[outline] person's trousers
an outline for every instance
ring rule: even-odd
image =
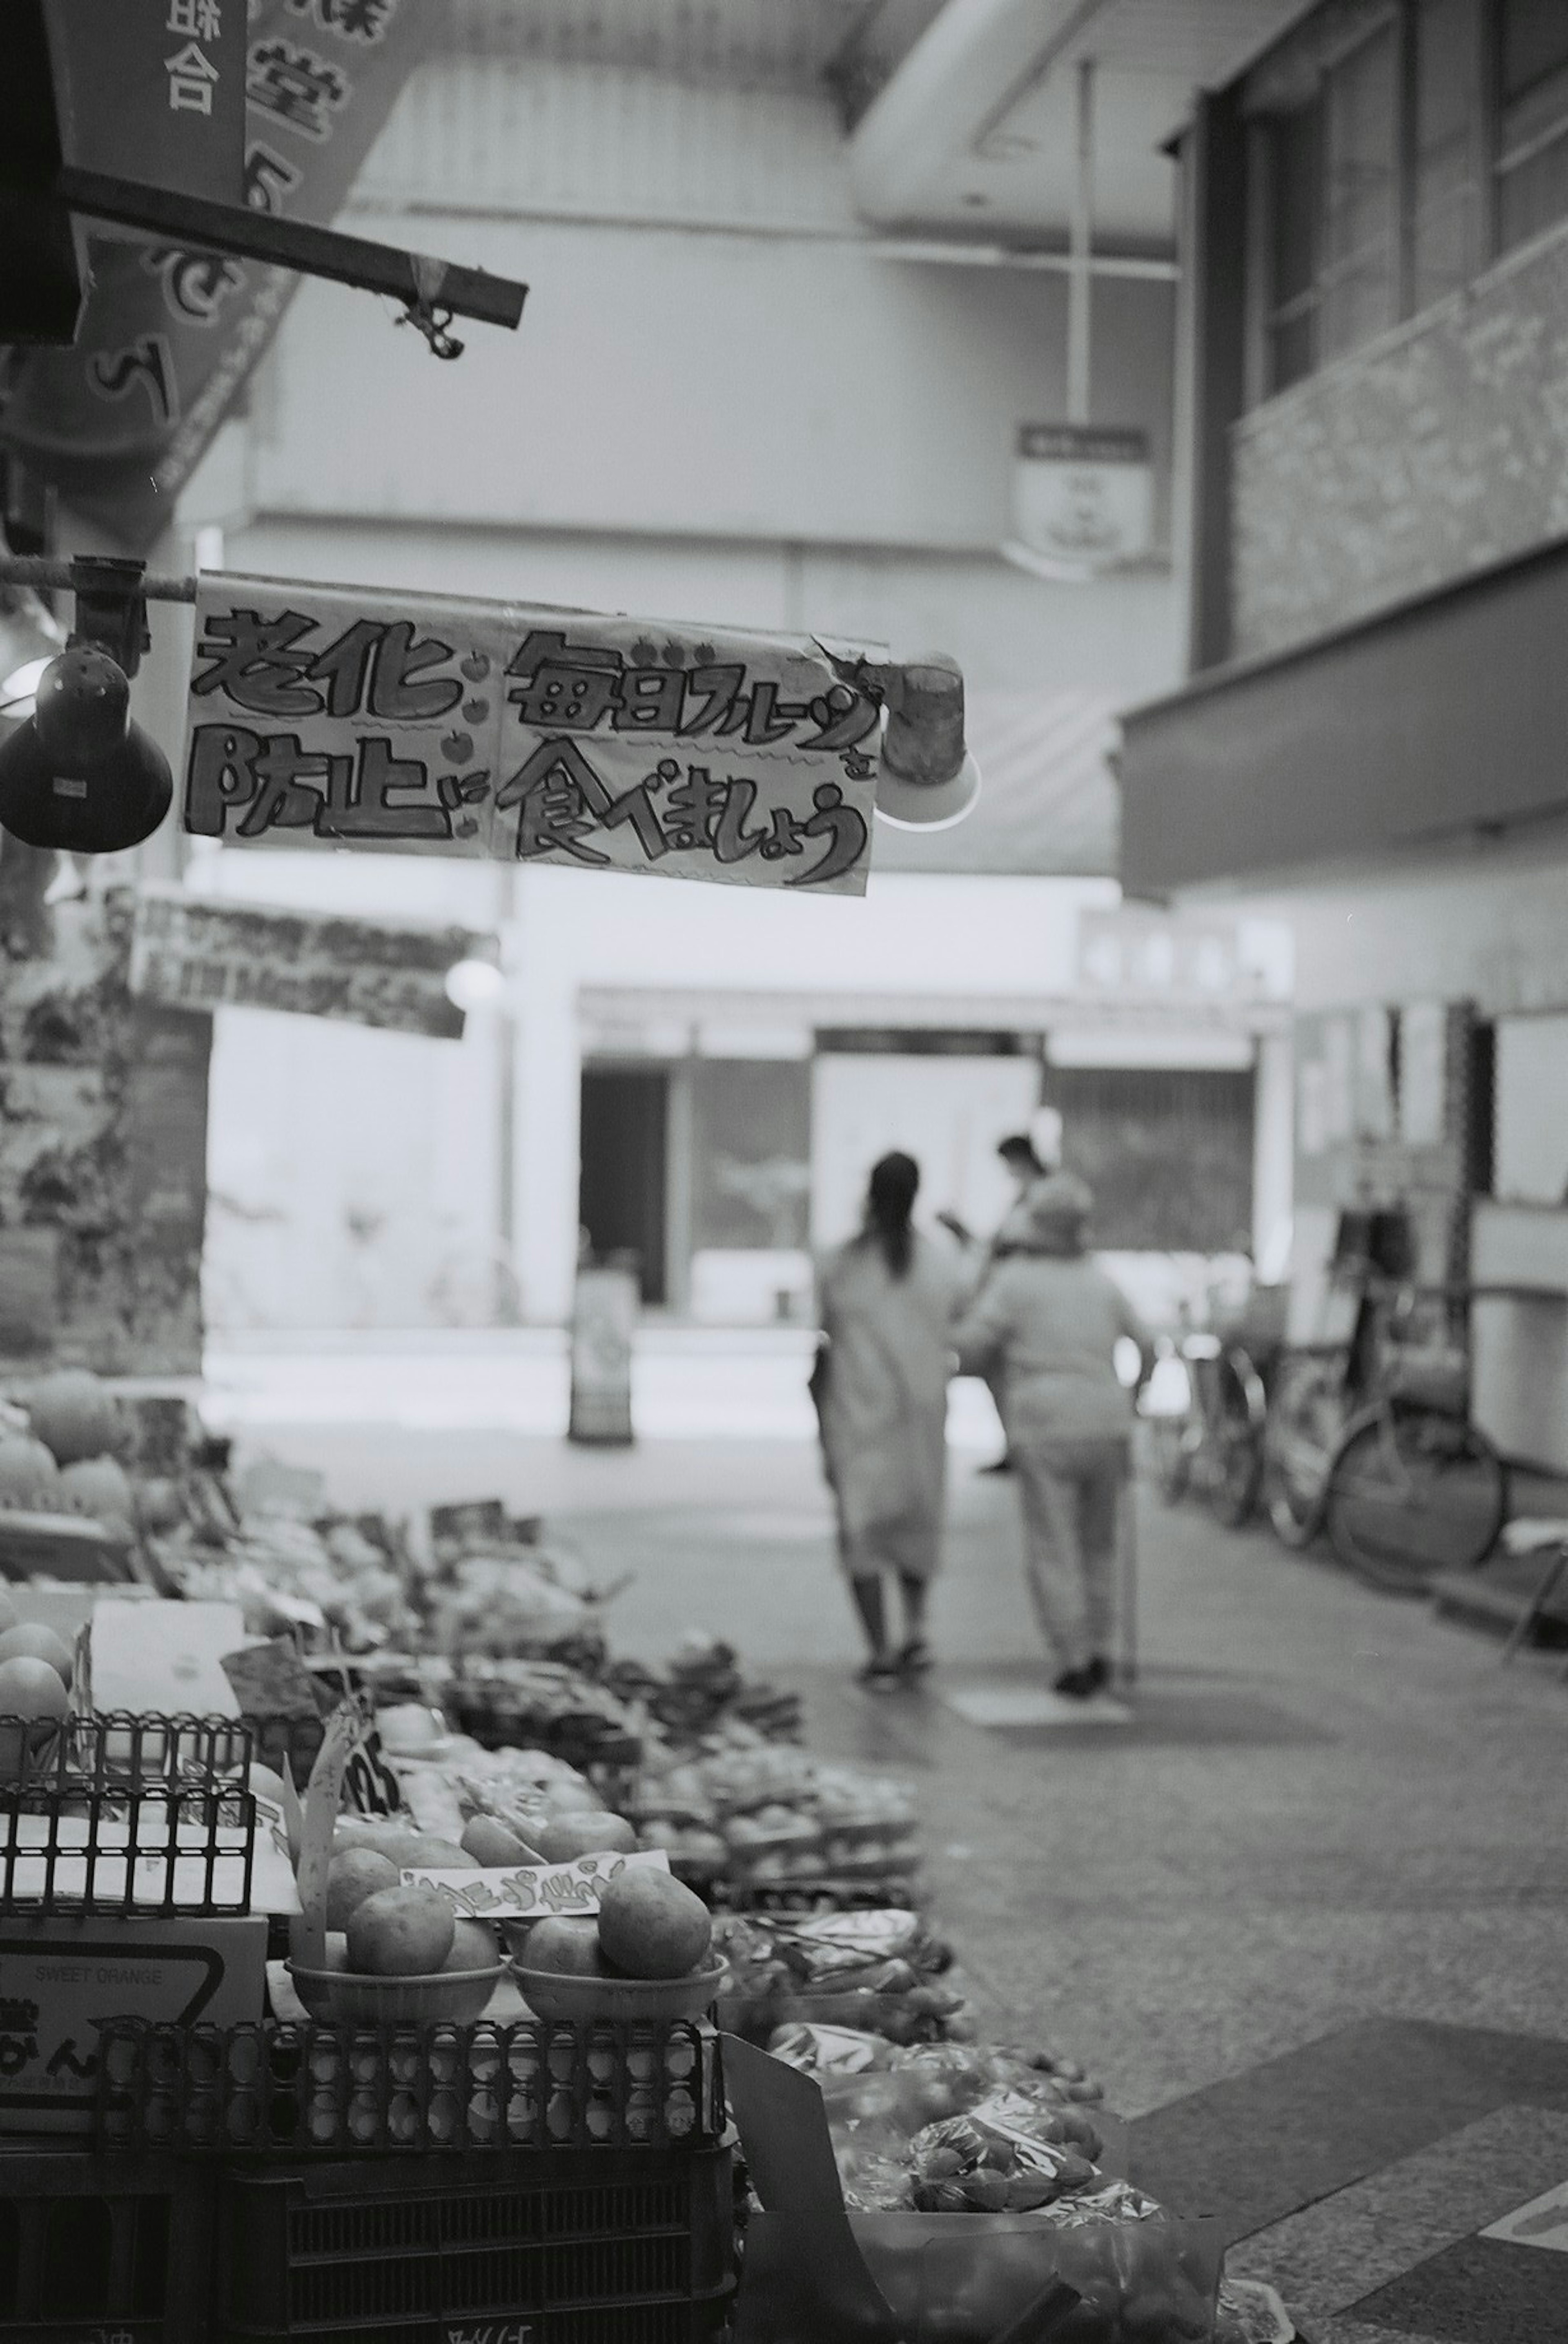
[[[1027,1584],[1042,1634],[1062,1671],[1079,1668],[1092,1657],[1109,1657],[1115,1625],[1118,1505],[1129,1475],[1130,1444],[1126,1437],[1045,1438],[1014,1435],[1013,1454],[1023,1512]]]

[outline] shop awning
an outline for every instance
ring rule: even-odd
[[[1131,894],[1162,897],[1184,888],[1352,862],[1363,866],[1472,834],[1488,834],[1568,810],[1568,543],[1557,543],[1456,581],[1298,649],[1205,674],[1180,692],[1123,713],[1120,764],[1123,884]]]
[[[1115,875],[1118,861],[1118,803],[1110,759],[1118,742],[1114,701],[1088,692],[986,692],[983,687],[967,692],[966,734],[981,769],[984,789],[973,813],[952,831],[904,832],[878,823],[874,864],[878,871],[1059,876]]]

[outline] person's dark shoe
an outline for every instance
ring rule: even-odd
[[[992,1462],[979,1469],[980,1472],[989,1475],[1009,1475],[1015,1470],[1014,1461],[1009,1452],[1003,1455]]]
[[[933,1657],[929,1646],[923,1638],[914,1638],[907,1642],[897,1655],[896,1665],[899,1675],[906,1681],[914,1681],[929,1672],[933,1664]]]
[[[890,1655],[871,1659],[857,1672],[855,1682],[864,1689],[871,1692],[883,1693],[897,1690],[901,1682],[899,1663]]]
[[[1113,1673],[1111,1664],[1104,1656],[1095,1655],[1085,1666],[1082,1672],[1090,1692],[1095,1693],[1108,1689],[1112,1682]]]
[[[1055,1680],[1051,1689],[1057,1694],[1077,1700],[1087,1699],[1097,1688],[1091,1680],[1089,1667],[1086,1665],[1067,1670]]]

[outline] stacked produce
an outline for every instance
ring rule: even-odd
[[[650,1749],[630,1804],[648,1843],[666,1846],[673,1863],[719,1881],[744,1898],[753,1892],[790,1889],[802,1896],[840,1889],[859,1902],[865,1893],[907,1888],[918,1869],[917,1823],[913,1793],[900,1783],[847,1764],[824,1762],[789,1743],[768,1743],[753,1730],[733,1726],[724,1745],[688,1755],[664,1745]]]

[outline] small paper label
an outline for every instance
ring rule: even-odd
[[[667,1852],[658,1848],[626,1854],[608,1851],[557,1864],[470,1870],[405,1868],[402,1882],[433,1886],[448,1897],[460,1915],[497,1920],[534,1920],[554,1915],[593,1915],[599,1911],[599,1889],[628,1868],[669,1871]]]
[[[51,786],[54,794],[72,799],[86,800],[88,793],[88,786],[85,780],[61,775],[52,776]]]

